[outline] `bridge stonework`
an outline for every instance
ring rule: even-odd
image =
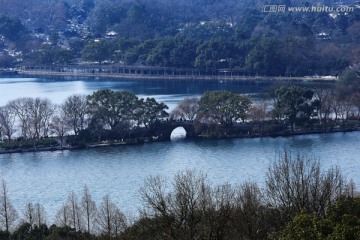
[[[193,126],[193,122],[187,121],[173,121],[171,122],[163,123],[157,128],[155,133],[159,138],[159,140],[168,141],[172,140],[171,139],[171,134],[175,128],[182,127],[185,129],[186,133],[186,138],[192,138],[196,137],[196,135],[195,130]]]

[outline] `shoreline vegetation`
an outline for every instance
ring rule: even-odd
[[[0,154],[4,153],[67,150],[140,144],[162,141],[170,141],[173,130],[182,127],[186,132],[186,139],[215,139],[269,137],[282,137],[309,134],[319,134],[356,131],[360,131],[360,95],[357,72],[349,72],[340,78],[338,82],[332,86],[317,85],[313,84],[309,86],[297,85],[270,86],[265,92],[265,97],[262,101],[253,103],[249,96],[226,91],[212,91],[206,92],[199,98],[187,98],[182,101],[169,113],[165,104],[157,102],[154,98],[141,99],[131,92],[123,91],[115,91],[104,89],[96,91],[89,95],[73,95],[66,98],[62,104],[54,105],[49,99],[37,98],[20,98],[10,101],[4,106],[0,106]]]
[[[61,204],[56,212],[54,220],[50,222],[45,207],[39,203],[26,202],[21,212],[13,206],[6,181],[2,179],[0,187],[0,239],[104,239],[132,240],[165,239],[249,239],[289,240],[316,239],[358,239],[360,231],[360,198],[353,181],[345,178],[338,167],[334,166],[324,170],[317,158],[293,154],[285,150],[269,165],[265,179],[265,186],[261,189],[256,182],[244,182],[233,185],[226,183],[213,184],[204,172],[192,170],[180,171],[170,180],[158,175],[147,177],[138,192],[141,202],[138,216],[128,218],[123,212],[126,206],[119,207],[109,194],[103,197],[101,202],[95,202],[88,187],[85,185],[81,193],[70,192],[66,201]]]
[[[144,138],[142,139],[129,139],[128,141],[120,142],[116,141],[114,142],[106,141],[89,143],[78,145],[70,146],[72,145],[60,146],[59,141],[56,137],[51,137],[48,146],[38,146],[35,148],[31,145],[27,145],[27,146],[9,150],[5,150],[3,145],[0,149],[0,154],[7,154],[18,153],[56,151],[78,150],[91,149],[97,148],[112,147],[139,145],[150,143],[160,142],[160,140]],[[355,132],[360,131],[360,120],[358,125],[351,128],[343,129],[339,126],[337,129],[327,130],[308,130],[291,132],[287,131],[280,133],[264,135],[255,134],[253,135],[225,136],[220,137],[202,136],[193,137],[190,139],[186,138],[187,141],[192,140],[217,140],[228,139],[255,138],[265,138],[269,137],[273,138],[282,137],[288,137],[304,135],[323,134],[343,133],[350,132]]]

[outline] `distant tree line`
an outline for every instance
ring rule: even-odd
[[[6,182],[2,180],[0,190],[0,239],[143,239],[283,239],[356,239],[360,232],[360,200],[356,193],[353,181],[346,182],[339,169],[335,167],[326,170],[321,167],[319,160],[295,154],[285,151],[270,165],[266,174],[265,188],[261,188],[254,182],[245,182],[235,187],[226,183],[218,185],[211,184],[209,178],[202,172],[192,171],[178,172],[170,182],[159,175],[148,177],[140,191],[143,206],[138,217],[131,223],[107,194],[100,204],[95,203],[89,190],[85,185],[80,197],[74,192],[69,194],[67,200],[58,210],[54,224],[49,223],[44,207],[38,203],[27,203],[20,214],[13,206]]]
[[[181,0],[175,2],[168,0],[159,0],[150,2],[145,0],[130,0],[126,1],[120,0],[72,0],[56,1],[29,0],[25,6],[21,0],[16,0],[9,2],[3,0],[0,14],[7,14],[20,18],[26,25],[30,29],[38,33],[50,31],[54,29],[65,32],[68,37],[79,37],[81,33],[77,27],[84,25],[91,30],[93,34],[99,35],[111,30],[117,31],[124,36],[144,38],[145,37],[149,38],[158,35],[169,35],[179,30],[177,28],[188,23],[214,19],[219,19],[223,20],[228,19],[239,20],[248,9],[261,9],[261,2],[255,3],[250,0],[239,1],[227,0],[220,1],[198,0],[193,1]],[[292,4],[301,4],[306,1],[301,0],[293,0]]]
[[[276,36],[265,36],[260,38],[247,36],[238,29],[229,29],[232,33],[225,36],[214,36],[205,40],[200,37],[189,36],[185,33],[180,33],[176,35],[142,41],[134,38],[96,39],[75,43],[74,48],[66,49],[56,46],[43,45],[37,50],[29,54],[26,58],[28,64],[69,64],[74,63],[76,59],[100,64],[107,63],[119,63],[127,65],[140,65],[185,68],[197,68],[211,73],[216,72],[220,69],[235,69],[246,75],[289,76],[332,75],[339,75],[351,65],[357,61],[352,54],[346,54],[358,50],[358,46],[355,45],[347,49],[342,49],[332,43],[318,41],[306,36],[290,36],[286,38],[280,38]],[[217,31],[219,27],[226,32],[228,27],[225,23],[206,23],[213,26],[203,31]],[[191,31],[197,31],[195,26]]]
[[[292,13],[270,14],[261,12],[262,2],[244,1],[210,1],[204,0],[190,1],[131,1],[85,0],[50,1],[30,0],[25,6],[17,1],[3,3],[0,12],[0,35],[4,36],[0,41],[0,66],[13,66],[22,60],[21,64],[69,64],[85,61],[101,63],[117,63],[156,66],[197,68],[211,72],[225,68],[241,70],[244,74],[278,76],[337,75],[350,66],[358,65],[360,48],[359,43],[360,11],[357,7],[353,12],[331,15],[327,13]],[[306,5],[316,1],[287,1],[287,5]],[[326,5],[332,6],[333,2],[321,1]],[[115,35],[106,35],[114,30]]]

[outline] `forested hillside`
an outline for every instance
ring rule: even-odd
[[[238,68],[243,70],[245,74],[279,76],[330,75],[339,74],[349,66],[354,67],[360,64],[360,9],[357,1],[342,1],[324,0],[320,1],[286,0],[259,1],[247,0],[120,0],[0,0],[0,67],[13,66],[17,64],[72,64],[81,61],[101,63],[114,63],[158,66],[199,68],[209,71],[225,68]],[[264,6],[281,4],[287,6],[349,6],[351,11],[333,12],[265,12]]]

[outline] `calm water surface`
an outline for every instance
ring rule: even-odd
[[[360,133],[354,133],[339,133],[323,135],[311,135],[280,138],[244,139],[198,141],[178,141],[130,146],[113,147],[97,149],[73,151],[29,153],[0,155],[0,177],[7,181],[11,198],[20,213],[25,204],[30,201],[43,203],[51,220],[57,211],[66,200],[68,194],[72,191],[80,195],[85,184],[88,186],[96,202],[100,203],[103,196],[109,194],[122,210],[131,215],[136,215],[138,207],[141,207],[138,191],[147,176],[159,174],[171,179],[177,172],[192,168],[207,173],[213,184],[228,182],[235,185],[247,180],[256,181],[263,187],[267,168],[279,153],[285,149],[319,157],[325,168],[335,165],[339,165],[347,179],[353,178],[356,183],[360,184],[360,150],[359,146],[360,138]],[[121,81],[94,79],[60,79],[26,78],[6,79],[2,78],[0,82],[0,105],[5,104],[8,100],[24,96],[36,97],[34,96],[48,97],[56,103],[61,103],[64,98],[73,93],[90,93],[95,90],[106,87],[116,90],[130,90],[140,96],[153,96],[173,106],[186,96],[201,95],[205,90],[224,89],[229,89],[241,92],[253,93],[259,90],[235,84],[212,82],[205,83],[193,82],[173,82],[167,83],[163,81]]]
[[[230,90],[243,93],[253,93],[258,92],[262,89],[242,82],[230,82],[213,80],[209,81],[189,80],[150,80],[134,79],[130,80],[118,79],[96,78],[52,77],[41,77],[37,78],[25,77],[10,78],[0,77],[0,106],[5,104],[10,100],[20,97],[42,97],[51,99],[55,103],[60,104],[68,96],[75,93],[86,94],[90,94],[94,91],[101,89],[124,90],[130,91],[136,94],[140,97],[153,97],[168,104],[169,108],[172,108],[182,99],[189,96],[199,96],[208,90]]]

